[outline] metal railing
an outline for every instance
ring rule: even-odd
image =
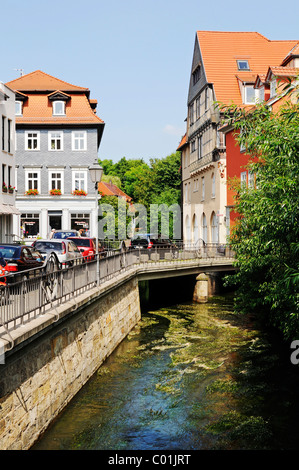
[[[148,249],[144,248],[130,248],[125,251],[120,250],[110,251],[107,256],[99,258],[99,276],[97,280],[97,259],[85,261],[70,267],[50,272],[39,269],[33,269],[11,276],[7,276],[7,285],[0,288],[0,337],[36,318],[50,311],[54,313],[58,306],[69,300],[75,301],[78,295],[97,286],[101,286],[106,282],[112,280],[117,281],[117,276],[139,266],[155,264],[155,266],[164,263],[179,263],[189,260],[200,260],[219,258],[219,263],[226,258],[233,259],[233,254],[227,245],[207,244],[201,246],[187,245],[176,243],[176,247]]]

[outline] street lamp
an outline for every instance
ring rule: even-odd
[[[96,227],[95,226],[96,240],[96,262],[97,260],[96,269],[96,281],[98,285],[99,283],[99,262],[98,241],[98,235],[99,237],[98,230],[98,183],[101,181],[103,173],[103,168],[101,167],[96,159],[92,166],[89,167],[89,171],[90,177],[92,182],[95,183],[96,197],[95,223]]]

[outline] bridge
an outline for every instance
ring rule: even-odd
[[[93,375],[141,319],[139,281],[193,275],[196,279],[195,288],[208,285],[206,273],[211,274],[234,269],[233,264],[234,258],[228,247],[207,245],[199,250],[184,246],[174,250],[153,250],[111,251],[103,258],[78,264],[66,269],[52,270],[48,272],[33,270],[14,278],[14,282],[0,289],[0,433],[1,450],[21,450],[30,448],[67,404]]]
[[[73,311],[104,293],[120,285],[129,279],[137,276],[138,280],[148,280],[199,274],[234,270],[233,262],[235,257],[227,245],[208,244],[198,250],[191,246],[182,246],[178,249],[156,249],[152,251],[138,249],[127,251],[116,250],[108,252],[106,257],[79,264],[65,269],[42,272],[38,269],[23,272],[16,281],[0,289],[0,340],[4,345],[4,350],[9,351],[20,341],[19,337],[28,337],[28,331],[36,332],[35,324],[39,324],[39,332],[50,322],[55,322],[60,318],[64,307],[69,308]]]

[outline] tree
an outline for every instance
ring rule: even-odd
[[[236,191],[236,209],[239,217],[230,237],[231,245],[236,254],[236,273],[227,281],[237,287],[236,306],[239,311],[258,311],[264,313],[267,320],[282,331],[285,338],[289,339],[295,334],[299,334],[299,300],[298,296],[299,276],[299,266],[298,262],[299,246],[298,240],[299,204],[298,194],[299,184],[299,136],[298,132],[299,120],[299,105],[288,102],[275,114],[264,103],[249,112],[231,107],[227,119],[238,133],[237,142],[246,148],[249,158],[248,168],[255,176],[255,188],[244,188],[232,182]]]

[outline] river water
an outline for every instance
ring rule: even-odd
[[[143,312],[141,321],[82,389],[32,449],[37,450],[109,450],[238,449],[297,449],[299,434],[297,423],[299,410],[297,397],[299,388],[298,367],[291,364],[289,351],[282,348],[278,340],[268,335],[258,327],[253,316],[239,316],[234,314],[231,294],[213,298],[207,305],[187,302]]]

